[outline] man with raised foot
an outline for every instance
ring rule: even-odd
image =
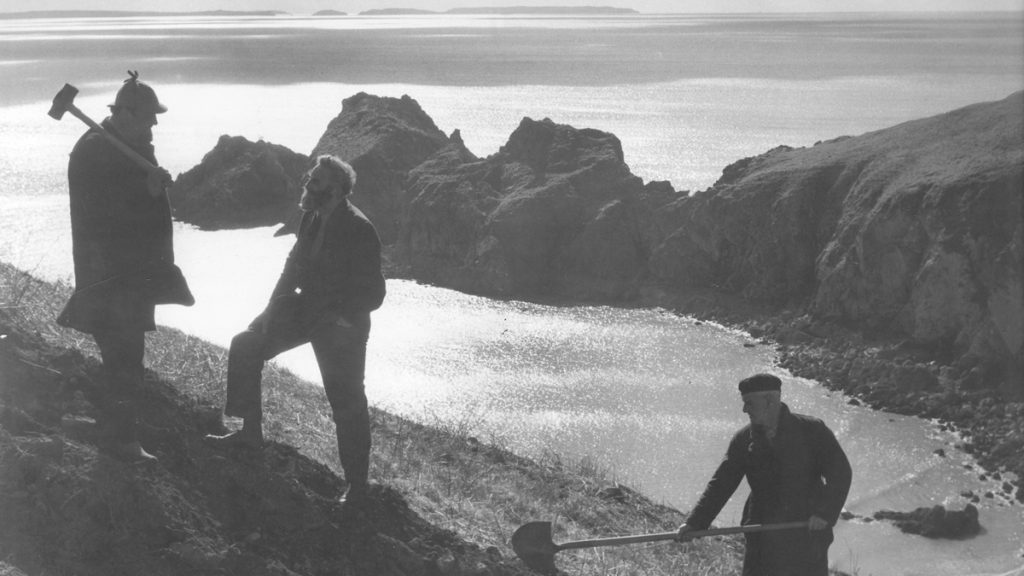
[[[243,418],[242,428],[228,435],[208,437],[220,445],[256,449],[264,444],[261,376],[265,362],[283,352],[306,343],[312,344],[335,423],[339,456],[348,486],[343,502],[355,503],[366,496],[371,442],[368,407],[364,384],[366,350],[370,327],[370,313],[382,304],[385,294],[385,282],[381,269],[381,243],[373,225],[348,199],[356,180],[355,170],[335,156],[322,155],[304,178],[300,207],[303,213],[296,240],[265,310],[246,329],[233,338],[229,351],[225,415]]]

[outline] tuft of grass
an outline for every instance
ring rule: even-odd
[[[470,410],[458,422],[417,422],[371,407],[372,434],[371,479],[399,490],[414,510],[435,525],[458,533],[461,537],[508,557],[515,557],[509,542],[515,529],[526,522],[540,520],[552,521],[555,542],[613,536],[672,531],[686,518],[680,511],[655,503],[630,487],[618,483],[608,470],[588,459],[572,460],[551,453],[535,459],[523,458],[502,447],[497,440],[483,442],[470,435],[481,415]],[[558,553],[555,564],[568,574],[721,576],[739,574],[743,547],[739,536],[708,538],[681,545],[671,542],[565,551]],[[265,432],[269,439],[293,446],[340,474],[333,420],[322,388],[270,362],[264,372]],[[163,327],[147,336],[147,367],[173,383],[195,404],[217,414],[223,404],[227,353],[224,349],[177,330]],[[49,343],[96,356],[95,344],[89,336],[57,326],[54,320],[72,291],[66,283],[45,283],[0,261],[0,313],[5,320],[37,334]]]

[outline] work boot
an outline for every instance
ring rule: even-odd
[[[346,508],[353,507],[360,507],[368,500],[369,484],[365,481],[360,482],[350,482],[344,494],[339,498],[339,502]]]
[[[237,431],[223,435],[210,434],[205,436],[205,439],[216,445],[228,448],[259,449],[263,447],[264,440],[262,426],[262,419],[258,417],[243,418],[242,428]]]
[[[214,445],[226,448],[236,448],[258,450],[262,448],[264,442],[262,434],[254,434],[243,429],[224,435],[206,435],[205,439]]]
[[[132,463],[146,463],[155,462],[158,460],[156,456],[146,451],[138,441],[131,441],[112,444],[111,452],[114,456],[121,460]]]

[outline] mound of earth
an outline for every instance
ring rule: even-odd
[[[142,443],[160,458],[157,463],[131,464],[111,456],[97,421],[102,422],[106,393],[100,365],[77,351],[55,348],[36,334],[22,333],[0,313],[0,502],[0,568],[4,574],[149,575],[159,576],[244,574],[253,576],[376,575],[510,575],[527,573],[513,560],[505,562],[496,549],[485,550],[429,523],[412,511],[398,491],[375,484],[366,505],[350,508],[337,503],[345,484],[329,468],[286,445],[271,443],[263,451],[232,452],[207,444],[204,434],[223,430],[218,410],[180,393],[173,384],[149,372],[139,395]]]

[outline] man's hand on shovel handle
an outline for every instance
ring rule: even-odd
[[[808,521],[808,529],[811,531],[815,531],[827,529],[829,527],[829,523],[825,520],[817,516],[812,515]]]
[[[153,198],[158,197],[166,191],[173,181],[169,172],[165,169],[161,167],[155,167],[148,172],[147,184],[149,193]]]
[[[694,528],[686,524],[682,524],[678,529],[677,537],[677,541],[681,543],[688,542],[695,538],[689,533],[694,531]]]

